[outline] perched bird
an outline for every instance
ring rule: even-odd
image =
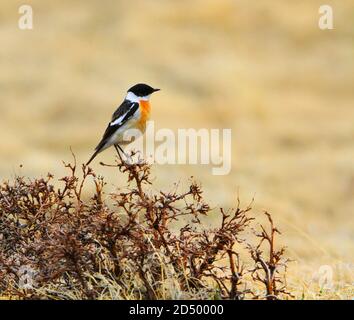
[[[99,153],[113,145],[115,148],[120,158],[121,158],[120,152],[124,153],[120,145],[125,145],[130,143],[132,141],[125,141],[123,138],[125,132],[129,129],[137,129],[144,133],[146,128],[146,122],[149,118],[150,114],[150,105],[149,100],[152,93],[161,90],[159,89],[155,89],[148,85],[147,84],[139,83],[130,88],[127,92],[125,99],[113,114],[111,120],[106,129],[100,142],[95,149],[95,152],[89,160],[86,165],[89,165],[91,162]]]

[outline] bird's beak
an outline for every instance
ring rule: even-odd
[[[160,89],[156,88],[158,89],[154,89],[154,92],[160,91]]]

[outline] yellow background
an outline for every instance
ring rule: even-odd
[[[244,206],[254,197],[257,216],[263,208],[271,212],[283,233],[282,240],[299,269],[293,278],[306,288],[314,281],[313,273],[323,264],[332,265],[338,285],[353,283],[354,224],[354,6],[354,1],[324,1],[334,9],[334,30],[320,30],[318,26],[320,1],[299,0],[295,1],[274,0],[262,1],[203,0],[79,1],[26,1],[34,10],[34,29],[25,31],[18,28],[18,9],[23,1],[3,0],[0,5],[0,112],[0,174],[3,179],[19,174],[32,177],[43,176],[49,171],[57,177],[66,173],[60,161],[70,161],[70,145],[80,162],[86,162],[100,138],[111,115],[129,87],[138,82],[145,82],[163,90],[152,97],[153,119],[157,128],[232,128],[232,173],[224,177],[211,176],[211,166],[154,166],[155,188],[172,189],[172,182],[181,181],[182,188],[192,175],[201,182],[212,205],[216,207],[235,205],[237,189]],[[108,192],[124,184],[124,177],[113,170],[99,166],[98,161],[113,162],[114,150],[108,149],[91,166],[109,181]]]

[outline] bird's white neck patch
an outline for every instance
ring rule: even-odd
[[[141,97],[140,97],[136,95],[132,92],[128,92],[125,99],[130,101],[133,102],[138,102],[142,100],[147,101],[149,100],[150,96],[150,95],[145,96]]]

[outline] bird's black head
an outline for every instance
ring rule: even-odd
[[[127,92],[129,93],[130,92],[134,93],[136,96],[140,97],[144,97],[150,95],[154,92],[161,90],[159,89],[155,89],[148,85],[147,84],[139,83],[130,88]]]

